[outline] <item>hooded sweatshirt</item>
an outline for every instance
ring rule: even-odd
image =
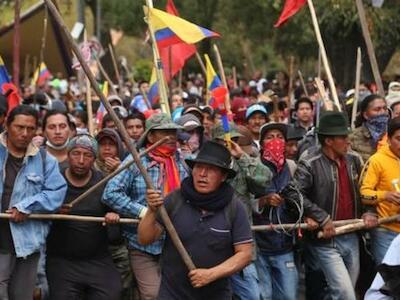
[[[97,136],[96,135],[96,140],[99,142],[102,138],[107,137],[111,138],[115,143],[116,141],[118,151],[117,155],[120,160],[122,161],[124,157],[124,148],[120,137],[116,130],[110,128],[106,128],[102,130],[101,130]],[[96,162],[96,167],[106,175],[107,175],[112,172],[108,169],[103,161],[101,161],[99,157],[97,157]]]
[[[364,167],[361,176],[361,185],[360,192],[364,204],[375,206],[379,218],[388,217],[400,213],[400,205],[392,203],[385,198],[386,192],[390,191],[394,192],[396,190],[392,183],[393,180],[399,180],[399,188],[400,186],[400,160],[390,149],[388,145],[385,145],[378,150],[374,155],[372,155]],[[400,223],[394,223],[390,224],[382,225],[381,226],[393,231],[400,233]]]

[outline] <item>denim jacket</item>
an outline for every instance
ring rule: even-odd
[[[62,205],[67,188],[66,182],[60,173],[57,160],[49,154],[46,154],[46,162],[42,162],[42,156],[39,149],[32,144],[30,144],[23,160],[23,164],[15,179],[13,191],[11,196],[9,208],[15,207],[21,212],[26,214],[37,213],[48,213],[55,212]],[[17,257],[25,257],[40,250],[45,243],[50,226],[50,221],[28,220],[21,223],[10,222],[10,228],[14,244]],[[0,161],[1,165],[0,198],[3,192],[5,175],[5,170],[8,154],[6,133],[0,134]]]

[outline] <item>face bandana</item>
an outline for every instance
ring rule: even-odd
[[[262,150],[263,148],[262,156],[263,160],[267,161],[271,163],[276,167],[278,172],[282,171],[283,168],[285,163],[285,158],[284,154],[285,150],[285,142],[283,139],[279,138],[275,138],[273,139],[264,141]]]
[[[371,135],[371,143],[373,147],[376,147],[378,143],[382,136],[386,133],[389,116],[385,114],[381,114],[370,118],[366,120],[365,125],[369,131]]]

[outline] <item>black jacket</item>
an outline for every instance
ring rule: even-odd
[[[338,172],[336,163],[326,156],[322,151],[321,147],[314,147],[302,156],[300,160],[292,181],[284,192],[285,196],[299,203],[303,201],[304,209],[304,215],[313,219],[319,223],[322,228],[329,219],[335,219],[337,206]],[[361,213],[361,207],[358,180],[362,167],[362,160],[360,156],[353,152],[349,152],[346,156],[348,174],[351,181],[350,183],[354,201],[354,217],[360,217]],[[302,197],[300,196],[298,191],[300,191]]]

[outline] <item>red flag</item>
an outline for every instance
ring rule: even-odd
[[[284,7],[280,16],[278,20],[275,24],[274,27],[278,27],[288,20],[291,17],[295,14],[306,4],[306,0],[286,0]]]
[[[183,67],[187,59],[196,53],[196,46],[183,43],[179,43],[181,44],[176,44],[171,46],[160,49],[160,54],[163,65],[166,81],[169,82]],[[174,15],[179,16],[178,12],[172,0],[168,0],[166,7],[166,11],[170,14]]]
[[[2,86],[2,91],[4,95],[7,95],[8,110],[7,113],[8,114],[12,109],[20,104],[20,98],[17,87],[14,84],[10,83],[4,83]]]

